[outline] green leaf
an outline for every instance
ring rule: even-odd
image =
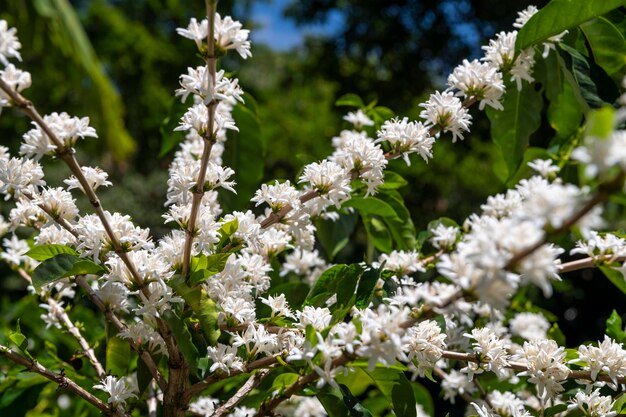
[[[218,254],[207,255],[200,255],[203,259],[198,261],[197,265],[192,265],[192,273],[189,280],[189,284],[193,286],[203,282],[210,277],[222,271],[223,270],[228,259],[232,255],[229,253],[216,253]]]
[[[558,81],[560,84],[560,91],[551,98],[550,105],[548,106],[547,117],[551,127],[556,131],[558,138],[564,138],[569,137],[575,133],[579,127],[583,116],[583,106],[578,100],[571,83],[563,78]],[[562,68],[551,68],[548,70],[560,73]]]
[[[565,336],[561,330],[558,325],[558,323],[553,323],[553,324],[549,330],[548,329],[547,336],[548,338],[555,341],[559,346],[565,346],[566,344],[566,340]]]
[[[520,92],[513,84],[508,84],[506,93],[503,100],[504,110],[498,111],[490,107],[486,110],[491,123],[491,134],[492,140],[497,146],[500,151],[500,156],[505,163],[496,174],[504,182],[516,172],[523,158],[524,152],[528,146],[530,135],[540,127],[542,100],[541,94],[535,91],[533,86],[527,85]]]
[[[60,279],[72,276],[90,274],[101,275],[106,271],[102,266],[97,264],[90,260],[66,253],[62,253],[46,260],[36,267],[32,275],[33,286],[38,291],[45,285],[56,281]]]
[[[340,384],[339,386],[343,396],[343,400],[344,404],[348,410],[349,416],[354,417],[372,417],[372,415],[359,401],[350,391],[350,390],[346,385]]]
[[[54,14],[48,18],[55,23],[50,25],[57,33],[49,38],[70,58],[85,70],[93,83],[94,98],[98,101],[100,113],[102,120],[100,124],[99,135],[108,144],[108,149],[116,159],[121,160],[127,157],[134,152],[136,145],[125,126],[124,119],[124,106],[119,94],[118,89],[108,77],[94,50],[77,14],[69,0],[52,0],[48,3],[54,8]]]
[[[358,215],[355,213],[342,214],[339,219],[335,221],[326,219],[319,217],[315,220],[316,231],[316,235],[320,244],[324,250],[329,260],[332,260],[348,243],[358,221]]]
[[[372,297],[372,294],[380,275],[380,269],[369,269],[362,274],[359,280],[357,288],[356,295],[355,306],[360,309],[366,308],[369,304]]]
[[[112,374],[118,376],[126,376],[128,372],[130,359],[130,345],[127,341],[115,336],[107,339],[106,354],[106,370]]]
[[[366,230],[368,237],[372,243],[379,251],[387,253],[393,251],[393,243],[391,235],[387,225],[381,220],[373,216],[362,215],[363,224]]]
[[[423,408],[426,413],[430,416],[435,416],[435,409],[433,400],[431,395],[427,388],[420,384],[416,382],[411,382],[411,384],[415,398],[416,404],[420,404]]]
[[[336,294],[337,298],[336,307],[344,307],[348,305],[354,293],[358,281],[363,272],[363,268],[357,264],[346,265],[340,264],[332,267],[327,270],[318,278],[306,299],[305,304],[319,307],[323,306],[328,299]]]
[[[625,406],[626,406],[626,394],[622,393],[616,398],[612,408],[612,410],[618,411],[618,415],[623,414]]]
[[[299,374],[295,373],[284,373],[277,376],[272,383],[271,392],[276,392],[280,394],[287,388],[295,383],[299,379]]]
[[[611,316],[607,319],[606,324],[606,334],[617,342],[622,344],[626,338],[626,334],[623,329],[623,325],[621,317],[615,310],[613,310]]]
[[[591,48],[590,48],[596,63],[605,70],[607,74],[611,76],[620,73],[626,63],[626,42],[620,30],[608,20],[602,17],[583,23],[580,27]]]
[[[552,0],[543,8],[532,17],[520,30],[517,36],[516,45],[516,51],[522,50],[532,45],[541,43],[551,37],[559,34],[565,30],[573,28],[587,21],[604,14],[612,10],[624,5],[624,0],[604,0],[600,1],[578,0]]]
[[[233,178],[237,185],[237,194],[227,191],[220,190],[220,202],[222,202],[226,212],[246,209],[252,197],[263,179],[265,164],[266,143],[260,133],[261,127],[257,115],[251,108],[254,102],[252,96],[246,95],[246,105],[239,104],[234,107],[232,114],[239,131],[228,130],[228,142],[223,157],[223,164],[233,169],[235,173]]]
[[[384,217],[392,217],[396,215],[394,209],[384,201],[378,198],[372,197],[363,198],[359,197],[355,197],[343,204],[344,207],[352,207],[358,210],[363,215],[376,215]]]
[[[361,98],[355,94],[349,93],[340,97],[335,103],[336,106],[350,106],[364,109],[365,105]]]
[[[26,336],[22,334],[20,325],[20,321],[18,318],[16,325],[16,327],[14,331],[9,330],[7,336],[10,341],[15,345],[18,350],[30,359],[35,360],[31,355],[28,349],[28,342]]]
[[[606,106],[589,112],[585,135],[601,139],[606,139],[613,131],[615,111],[611,106]]]
[[[165,321],[168,323],[174,337],[190,369],[195,373],[198,368],[199,353],[192,341],[192,338],[187,326],[178,316],[173,310],[166,310],[162,315]]]
[[[604,266],[600,266],[599,268],[603,273],[622,293],[626,294],[626,282],[623,273],[614,269],[610,267]]]
[[[546,408],[543,414],[545,417],[549,417],[563,412],[567,410],[568,408],[567,404],[559,404],[554,406]]]
[[[140,357],[137,362],[137,379],[138,383],[139,393],[141,395],[151,382],[153,378],[152,374],[147,366]]]
[[[185,283],[181,275],[176,275],[168,281],[168,285],[172,287],[178,295],[180,295],[195,314],[199,321],[207,342],[211,346],[216,346],[220,333],[218,322],[218,314],[216,304],[208,295],[205,290],[200,287],[191,287]],[[171,318],[174,321],[179,318],[174,314]],[[181,325],[186,329],[186,326],[183,322]],[[191,342],[191,335],[187,332]],[[190,348],[189,354],[192,353]]]
[[[28,251],[26,255],[37,261],[42,262],[60,254],[68,254],[78,256],[78,254],[72,247],[64,245],[54,244],[50,244],[44,245],[35,246]]]
[[[383,219],[388,227],[398,250],[411,250],[415,249],[417,245],[416,238],[416,230],[408,209],[406,207],[403,199],[399,192],[395,190],[381,190],[379,196],[388,204],[392,207],[395,213],[394,216],[383,217]]]
[[[408,183],[402,176],[392,171],[385,171],[384,176],[384,183],[378,187],[379,190],[392,189],[396,189],[400,188],[405,187]]]
[[[575,49],[564,44],[560,44],[559,51],[562,58],[559,62],[561,62],[566,78],[569,80],[572,86],[577,86],[578,92],[586,105],[592,108],[599,108],[606,104],[611,103],[617,98],[617,90],[613,82],[603,69],[588,60],[585,56]]]
[[[370,371],[366,369],[364,370],[372,379],[382,393],[390,402],[397,417],[416,417],[415,397],[412,386],[402,371],[393,368],[381,367]]]

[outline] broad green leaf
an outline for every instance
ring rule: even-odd
[[[626,334],[623,329],[623,325],[621,317],[615,310],[613,310],[611,316],[607,319],[606,324],[606,334],[617,342],[622,344],[626,338]]]
[[[280,294],[284,294],[290,306],[294,309],[298,309],[303,304],[310,289],[309,285],[305,283],[301,282],[287,282],[276,286],[269,289],[267,293],[269,295]]]
[[[626,63],[626,42],[620,30],[608,20],[602,17],[598,17],[581,25],[580,28],[590,45],[590,49],[596,63],[605,70],[607,74],[611,76],[620,73]]]
[[[226,212],[245,209],[263,179],[265,164],[266,145],[260,132],[261,126],[255,112],[251,109],[253,100],[251,96],[246,95],[246,105],[240,104],[234,107],[232,114],[239,131],[228,130],[228,145],[225,149],[223,157],[223,164],[233,169],[235,173],[232,178],[236,183],[237,195],[229,191],[220,190],[220,197]]]
[[[218,315],[217,308],[214,301],[210,299],[205,290],[199,287],[191,287],[184,282],[181,275],[176,275],[169,280],[168,285],[172,287],[178,295],[180,295],[195,314],[197,319],[200,321],[200,325],[206,338],[206,342],[211,346],[216,345],[220,334],[218,322]],[[180,320],[174,313],[170,320],[176,321],[176,319]],[[191,343],[191,336],[187,330],[187,332]],[[186,329],[186,325],[182,322],[182,326]]]
[[[345,385],[341,386],[341,392],[327,385],[317,394],[317,397],[322,404],[329,417],[371,417],[371,413],[366,408],[362,406]]]
[[[272,384],[271,391],[272,392],[282,393],[285,389],[294,384],[299,378],[299,374],[295,373],[284,373],[277,376],[274,380]]]
[[[118,337],[108,337],[106,348],[106,370],[112,374],[118,376],[126,376],[128,372],[131,357],[130,354],[130,347],[129,342]]]
[[[8,330],[8,338],[16,347],[19,351],[30,359],[35,360],[31,355],[28,349],[28,342],[26,336],[21,332],[20,321],[19,318],[14,331]]]
[[[108,145],[108,149],[116,159],[121,160],[126,158],[135,151],[136,144],[125,127],[124,118],[124,106],[116,87],[108,77],[94,50],[75,10],[69,0],[49,0],[53,10],[51,16],[45,16],[59,24],[50,25],[56,29],[55,36],[50,36],[51,40],[56,43],[60,50],[84,69],[91,79],[94,88],[94,96],[98,101],[102,119],[99,134]]]
[[[390,189],[396,189],[401,188],[407,185],[408,183],[402,176],[392,171],[386,170],[384,174],[384,183],[378,187],[379,190]]]
[[[380,275],[380,270],[376,269],[369,269],[362,274],[359,280],[356,293],[356,297],[355,306],[360,309],[366,308],[369,304],[372,297],[372,293]]]
[[[415,396],[410,383],[402,371],[396,369],[385,367],[380,367],[371,371],[364,369],[380,390],[390,402],[397,417],[416,417]]]
[[[33,286],[38,291],[45,285],[56,281],[60,279],[72,276],[89,274],[100,275],[106,271],[102,266],[97,264],[90,260],[66,253],[62,253],[46,260],[39,265],[35,269],[32,275]]]
[[[411,382],[411,386],[414,394],[416,403],[421,405],[426,413],[430,416],[435,416],[435,408],[432,396],[428,390],[428,389],[419,383],[415,382]]]
[[[623,414],[624,410],[626,407],[626,394],[622,393],[616,398],[614,403],[612,409],[618,412],[618,415]]]
[[[364,270],[357,264],[346,265],[340,264],[332,267],[325,271],[317,280],[306,299],[305,303],[311,305],[319,307],[323,306],[328,299],[336,294],[337,298],[336,307],[343,307],[347,306],[354,293],[358,281]]]
[[[555,341],[559,346],[565,346],[566,344],[566,340],[565,336],[558,325],[558,323],[553,323],[553,324],[549,330],[548,329],[547,336],[548,338]]]
[[[599,109],[590,111],[588,117],[586,129],[586,135],[589,136],[602,139],[608,138],[613,131],[615,111],[611,106],[605,106]]]
[[[344,404],[348,410],[349,416],[354,417],[372,417],[372,415],[359,401],[350,391],[350,390],[346,385],[340,384],[339,386],[343,396],[343,400]]]
[[[624,0],[603,0],[599,1],[581,0],[552,0],[543,8],[532,17],[519,31],[516,42],[516,51],[522,50],[530,46],[544,42],[549,38],[559,34],[565,30],[573,28],[587,21],[604,14],[612,10],[624,5]]]
[[[393,251],[393,244],[392,237],[387,225],[381,220],[373,216],[368,216],[366,215],[361,217],[368,236],[375,248],[382,252],[387,253]]]
[[[365,105],[361,98],[355,94],[349,93],[340,97],[335,103],[336,106],[348,106],[360,108],[364,108]]]
[[[200,255],[205,258],[204,262],[198,264],[190,277],[189,282],[192,286],[203,282],[210,277],[220,272],[224,269],[226,263],[231,254],[229,253],[218,253],[206,256]]]
[[[417,245],[416,236],[416,231],[408,209],[405,206],[403,198],[397,190],[381,190],[379,195],[381,199],[391,206],[395,212],[394,216],[389,216],[383,218],[394,240],[397,249],[402,250],[411,250],[415,249]]]
[[[379,198],[373,197],[362,198],[360,197],[354,197],[342,205],[345,207],[352,207],[358,210],[361,214],[368,215],[377,215],[383,217],[392,217],[396,215],[394,209],[387,203]]]
[[[78,254],[72,247],[64,245],[56,244],[50,244],[46,245],[41,245],[35,246],[28,251],[26,255],[37,261],[42,262],[60,254],[68,254],[78,256]]]
[[[549,417],[563,412],[567,410],[569,405],[565,404],[559,404],[554,406],[546,408],[543,414],[545,417]]]
[[[499,148],[501,157],[507,165],[504,172],[499,173],[500,178],[504,182],[516,172],[523,158],[524,152],[528,146],[530,135],[539,128],[542,105],[543,101],[540,93],[535,91],[532,86],[526,85],[520,92],[513,84],[508,84],[503,103],[504,109],[500,111],[488,107],[487,114],[491,122],[491,134],[492,140]]]
[[[143,393],[150,383],[152,381],[153,377],[149,369],[142,359],[140,357],[137,361],[137,366],[136,370],[137,374],[137,379],[139,391],[139,394]]]
[[[339,219],[335,221],[324,219],[320,217],[315,220],[316,231],[316,235],[320,244],[324,250],[329,260],[332,260],[347,244],[355,228],[358,221],[358,215],[355,213],[350,213],[346,214],[342,214]]]
[[[162,314],[163,318],[168,324],[177,343],[190,369],[195,372],[198,368],[199,353],[192,341],[192,338],[187,326],[178,316],[175,312],[169,309]]]
[[[577,86],[577,89],[574,87],[574,93],[580,96],[589,107],[594,108],[598,108],[608,103],[614,102],[617,97],[617,90],[613,82],[603,69],[596,65],[577,50],[564,44],[560,44],[559,51],[562,58],[560,61],[563,67],[564,74],[572,86]]]
[[[521,180],[535,174],[534,170],[528,166],[528,163],[533,161],[537,159],[551,159],[551,156],[546,149],[542,148],[532,147],[528,147],[524,153],[523,159],[516,173],[511,177],[507,183],[508,187],[513,187]]]
[[[562,79],[560,92],[551,100],[547,113],[547,117],[551,127],[555,130],[558,138],[565,138],[569,137],[575,133],[579,127],[583,117],[583,106],[578,101],[572,85],[566,79]],[[555,70],[561,71],[559,67]]]
[[[604,266],[600,266],[599,268],[603,273],[622,293],[626,294],[626,282],[623,273],[610,267]]]

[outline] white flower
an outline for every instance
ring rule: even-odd
[[[481,63],[477,60],[470,61],[464,60],[462,65],[457,66],[448,78],[448,85],[459,90],[455,95],[461,95],[467,98],[471,97],[480,102],[479,109],[483,110],[486,104],[496,109],[501,111],[503,108],[500,101],[505,91],[505,87],[502,80],[502,74],[495,68],[486,63]]]
[[[59,187],[60,188],[45,188],[41,190],[41,193],[34,198],[33,203],[42,207],[45,207],[53,218],[54,219],[60,218],[72,223],[78,215],[79,211],[71,194],[64,189]]]
[[[251,200],[252,202],[256,202],[256,207],[265,202],[274,212],[276,212],[289,204],[293,209],[297,209],[300,205],[300,201],[299,199],[300,193],[288,180],[282,183],[280,183],[276,180],[274,184],[262,184],[260,189],[256,191],[254,196]]]
[[[146,346],[152,353],[168,355],[168,354],[165,342],[161,335],[144,322],[140,321],[139,322],[133,323],[119,333],[119,337],[123,339],[132,339],[137,346]]]
[[[493,411],[504,417],[517,417],[521,415],[519,413],[524,411],[524,402],[513,393],[511,392],[501,392],[496,390],[490,392],[488,395],[489,402],[493,408]]]
[[[21,48],[21,44],[16,36],[17,30],[16,28],[9,28],[6,20],[0,20],[0,62],[5,66],[9,65],[8,59],[12,58],[16,58],[21,61],[21,56],[18,50]]]
[[[366,195],[370,195],[375,193],[378,186],[383,183],[384,173],[383,171],[387,164],[387,160],[381,147],[372,140],[364,133],[359,133],[351,131],[343,131],[339,138],[333,138],[333,143],[337,148],[329,160],[337,163],[353,175],[364,180],[368,187]]]
[[[207,349],[208,358],[213,362],[209,370],[210,373],[214,373],[217,369],[226,374],[230,374],[231,370],[243,371],[244,367],[243,360],[237,356],[237,349],[235,346],[231,346],[218,343],[217,347],[209,346]]]
[[[218,400],[210,397],[199,397],[194,401],[189,404],[189,411],[204,417],[210,417],[214,414],[215,406],[218,402]]]
[[[96,295],[101,299],[104,306],[108,309],[115,312],[119,311],[123,312],[127,312],[130,305],[129,299],[130,295],[129,291],[123,283],[111,281],[106,281],[99,286],[95,281],[92,287]]]
[[[431,241],[432,245],[439,249],[445,249],[453,246],[456,242],[459,232],[459,228],[452,226],[447,227],[440,222],[435,228],[429,231],[433,234]]]
[[[457,395],[472,394],[476,389],[474,383],[468,379],[466,375],[457,370],[451,370],[445,377],[441,383],[441,387],[443,391],[443,399],[450,401],[453,405],[455,402],[455,398]]]
[[[96,167],[88,167],[84,166],[80,168],[86,181],[94,192],[96,190],[101,186],[107,187],[113,184],[108,180],[108,174],[100,168]],[[77,188],[84,192],[84,190],[82,186],[76,177],[72,175],[72,176],[63,182],[68,185],[67,189],[69,190]]]
[[[230,16],[226,16],[222,19],[220,15],[216,12],[215,19],[215,39],[218,47],[226,50],[235,49],[242,58],[245,59],[252,56],[250,51],[249,30],[243,29],[241,23],[233,20]]]
[[[5,194],[5,201],[11,198],[19,198],[24,191],[32,194],[36,194],[36,187],[45,185],[44,176],[41,165],[37,162],[27,158],[0,158],[0,193]]]
[[[514,318],[510,320],[509,324],[512,334],[520,336],[527,340],[532,340],[545,339],[547,336],[547,332],[550,327],[550,323],[545,318],[542,314],[536,313],[524,312],[522,313],[518,313]]]
[[[534,63],[534,52],[532,47],[521,51],[515,61],[513,61],[515,54],[515,44],[517,35],[517,31],[512,32],[500,32],[495,36],[498,38],[490,40],[489,45],[481,47],[485,52],[485,56],[481,60],[485,61],[494,67],[504,71],[509,71],[511,74],[511,79],[517,83],[518,90],[522,90],[522,80],[528,81],[529,83],[535,81],[531,74]]]
[[[16,267],[23,266],[29,271],[33,270],[39,263],[25,254],[30,250],[30,248],[26,240],[20,239],[15,235],[12,235],[10,239],[4,237],[2,244],[4,246],[4,250],[0,252],[0,258],[9,264]]]
[[[18,93],[31,86],[32,82],[30,73],[16,68],[13,64],[9,64],[2,70],[0,70],[0,78],[14,91],[18,92]],[[2,107],[7,107],[11,106],[11,98],[4,90],[0,90],[0,111]],[[2,42],[1,38],[2,36],[0,33],[0,43]],[[0,51],[0,59],[3,57]]]
[[[64,112],[59,114],[55,112],[43,117],[44,121],[56,138],[64,147],[68,148],[73,147],[78,139],[84,139],[87,137],[92,137],[97,138],[97,134],[94,128],[89,125],[89,117],[78,118],[70,116]],[[20,154],[37,159],[39,159],[44,155],[53,155],[57,150],[57,146],[40,127],[36,122],[32,122],[35,127],[23,135],[23,142],[20,148]]]
[[[409,328],[403,339],[404,343],[403,349],[408,352],[408,357],[409,361],[417,360],[417,370],[418,374],[423,377],[426,370],[432,369],[441,357],[443,350],[446,346],[444,341],[447,335],[441,333],[441,330],[437,323],[431,320],[426,320],[421,322],[416,326]]]
[[[92,387],[107,392],[109,396],[108,402],[115,405],[120,404],[125,404],[126,400],[131,397],[138,397],[135,393],[138,390],[136,386],[124,379],[119,379],[110,375],[101,381],[101,383]]]
[[[569,400],[571,404],[567,406],[568,411],[578,409],[583,412],[583,415],[587,417],[613,417],[617,415],[617,411],[612,410],[614,402],[610,396],[600,396],[600,389],[595,389],[592,393],[586,393],[581,391],[577,391],[574,397]]]
[[[47,310],[47,314],[43,314],[39,317],[46,323],[46,328],[53,326],[60,329],[62,327],[60,319],[64,313],[63,301],[56,302],[52,297],[49,297],[44,304],[38,305],[46,310]]]
[[[606,372],[617,386],[617,379],[626,375],[626,352],[623,348],[622,343],[618,343],[605,335],[604,340],[596,346],[588,345],[581,345],[578,349],[578,358],[575,362],[581,361],[585,363],[584,369],[590,371],[592,380],[595,381],[599,372]]]
[[[297,312],[298,317],[299,321],[298,327],[305,329],[307,325],[312,325],[315,330],[320,331],[324,330],[330,323],[332,316],[328,308],[318,308],[310,306],[305,306],[301,312]]]
[[[285,257],[285,261],[282,265],[280,275],[284,276],[291,272],[303,276],[307,276],[312,269],[321,269],[325,267],[326,263],[319,255],[318,250],[309,251],[299,248],[297,248]]]
[[[591,257],[604,257],[610,254],[610,258],[606,262],[611,263],[620,258],[626,256],[626,240],[610,233],[602,235],[595,231],[591,231],[586,241],[577,241],[577,247],[571,250],[569,254],[585,254]]]
[[[553,173],[556,173],[561,169],[553,164],[552,160],[548,159],[544,160],[545,159],[536,159],[528,163],[528,166],[534,170],[542,176],[542,177],[547,178]]]
[[[176,90],[176,96],[181,96],[184,103],[189,94],[196,95],[202,99],[203,104],[207,104],[214,100],[225,101],[233,105],[238,102],[243,102],[242,96],[243,92],[236,79],[230,79],[224,76],[225,72],[224,70],[217,71],[214,80],[210,75],[206,66],[200,66],[196,68],[188,68],[188,74],[184,74],[180,76],[180,84],[182,88]]]
[[[203,19],[199,24],[195,18],[191,18],[189,23],[186,29],[182,28],[177,28],[176,31],[179,35],[189,39],[194,40],[199,50],[203,49],[202,48],[202,43],[207,39],[208,33],[208,19]]]
[[[617,165],[626,170],[626,130],[616,130],[607,138],[586,137],[584,141],[584,146],[576,148],[572,153],[572,159],[579,161],[586,165],[585,173],[588,177],[593,178],[606,174],[610,168]]]
[[[311,397],[293,396],[292,399],[297,405],[293,413],[293,417],[327,417],[326,411],[320,402],[316,397]]]
[[[563,391],[562,383],[568,376],[570,372],[563,362],[565,358],[565,352],[563,347],[559,347],[555,341],[551,340],[534,340],[536,341],[525,342],[520,352],[514,356],[514,359],[522,359],[528,368],[528,370],[518,374],[518,376],[529,376],[528,381],[536,386],[538,396],[545,402],[554,397]]]
[[[359,130],[365,126],[373,126],[374,122],[360,109],[358,109],[357,112],[350,112],[342,118],[344,120],[352,124],[355,128]]]
[[[492,329],[487,327],[478,329],[472,329],[471,333],[463,335],[476,341],[472,343],[474,351],[479,359],[479,362],[469,362],[462,371],[467,372],[470,380],[474,374],[479,374],[486,370],[494,372],[500,379],[509,376],[508,365],[508,350],[510,346],[507,341],[499,338]]]
[[[394,250],[389,254],[381,254],[377,262],[374,266],[381,267],[387,270],[393,271],[397,275],[401,277],[417,272],[425,272],[425,268],[420,261],[418,251],[400,251]]]
[[[284,294],[280,294],[275,297],[271,296],[271,295],[266,298],[260,297],[261,302],[269,306],[272,310],[271,317],[280,316],[291,318],[295,318],[295,316],[291,310],[287,301]]]
[[[304,167],[304,172],[300,177],[299,182],[307,182],[316,190],[322,200],[339,208],[341,204],[349,198],[351,190],[350,183],[350,175],[345,169],[336,163],[324,159],[322,162],[309,164]]]
[[[381,130],[377,134],[377,138],[376,143],[386,141],[390,144],[393,153],[402,155],[407,165],[410,165],[409,153],[417,152],[427,163],[429,158],[432,158],[432,149],[435,139],[430,134],[429,128],[420,122],[410,122],[406,117],[401,120],[397,118],[387,121],[381,126]]]
[[[420,117],[426,120],[428,126],[436,127],[439,131],[437,135],[441,132],[451,132],[453,136],[452,142],[456,142],[457,138],[464,139],[463,132],[468,132],[471,124],[471,116],[468,111],[457,97],[451,92],[447,92],[441,93],[437,91],[436,93],[431,95],[428,101],[419,105],[425,109],[420,112]]]

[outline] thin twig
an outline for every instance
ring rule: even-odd
[[[6,346],[0,345],[0,355],[5,357],[17,364],[26,367],[28,371],[36,373],[43,376],[59,385],[59,388],[64,388],[74,393],[99,409],[105,414],[111,416],[115,415],[122,416],[126,416],[126,414],[112,408],[98,398],[81,387],[62,373],[56,373],[43,366],[38,362],[25,357],[13,351]]]
[[[270,370],[264,369],[252,375],[239,389],[232,397],[223,404],[216,409],[212,417],[221,417],[227,414],[238,404],[255,388],[256,388],[269,373]]]
[[[580,259],[557,265],[558,273],[565,273],[582,269],[591,268],[595,267],[597,262],[621,262],[626,261],[626,256],[605,255],[601,256],[589,257]]]
[[[86,281],[85,277],[81,275],[75,277],[75,281],[85,292],[90,301],[95,304],[102,313],[104,313],[106,319],[120,332],[127,329],[127,325],[118,318],[113,311],[109,309]],[[167,384],[157,365],[150,354],[135,343],[132,339],[128,339],[128,341],[131,346],[139,355],[142,361],[143,361],[160,388],[164,390]]]
[[[79,329],[74,324],[67,313],[64,309],[55,309],[57,318],[61,321],[78,342],[83,350],[88,359],[96,371],[98,378],[101,380],[106,377],[106,372],[102,365],[96,357],[95,353],[87,341],[82,335]],[[19,267],[18,272],[20,276],[32,285],[32,278],[26,271]],[[49,297],[47,296],[41,298],[46,302]]]

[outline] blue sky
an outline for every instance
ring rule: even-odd
[[[271,0],[261,2],[257,1],[253,2],[252,13],[252,19],[260,26],[251,32],[251,38],[253,42],[266,44],[277,50],[287,50],[302,45],[305,35],[316,33],[334,33],[342,22],[341,14],[331,14],[326,24],[322,25],[308,25],[305,27],[297,27],[293,21],[282,16],[282,11],[290,2],[290,0]]]

